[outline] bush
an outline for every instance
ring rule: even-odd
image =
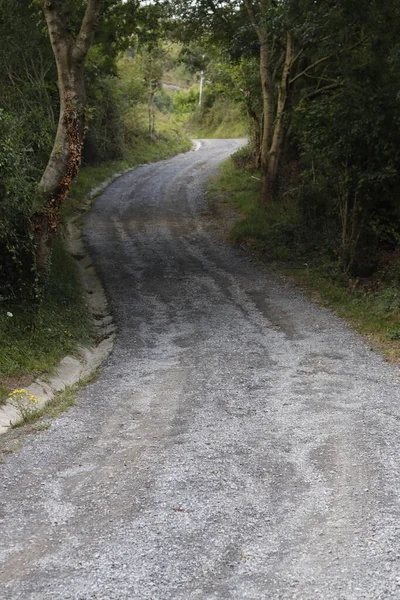
[[[198,106],[199,98],[199,90],[197,86],[192,86],[187,90],[183,89],[176,92],[173,97],[173,106],[176,117],[182,122],[186,121],[194,112]]]
[[[329,247],[334,248],[344,271],[356,275],[365,276],[377,266],[376,254],[382,244],[397,245],[400,239],[400,217],[398,205],[399,184],[398,151],[400,141],[398,109],[394,95],[380,75],[369,66],[361,74],[355,71],[338,91],[298,107],[295,112],[294,129],[300,149],[303,171],[303,184],[299,194],[299,200],[304,224],[322,240],[321,233]],[[372,258],[366,261],[367,254]]]
[[[0,254],[1,258],[0,267],[0,300],[24,295],[31,289],[33,274],[33,265],[32,242],[29,226],[29,220],[31,203],[35,189],[35,181],[32,175],[32,167],[29,163],[29,148],[25,147],[21,138],[21,125],[19,120],[0,109]]]

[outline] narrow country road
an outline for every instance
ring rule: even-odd
[[[149,600],[400,599],[400,390],[397,371],[376,354],[338,318],[304,298],[289,281],[267,273],[242,252],[221,242],[206,224],[203,185],[218,164],[240,145],[240,140],[207,140],[195,151],[133,171],[112,184],[98,200],[87,221],[86,232],[89,248],[114,304],[119,334],[114,350],[98,380],[80,391],[79,405],[59,417],[48,431],[28,439],[20,451],[1,464],[0,599]]]

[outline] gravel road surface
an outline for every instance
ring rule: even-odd
[[[26,440],[21,450],[0,465],[0,599],[103,600],[227,600],[400,598],[400,390],[397,370],[388,365],[339,319],[304,298],[288,280],[267,273],[244,253],[223,243],[207,224],[207,209],[202,192],[204,183],[222,161],[242,143],[238,140],[211,140],[200,142],[196,151],[138,169],[117,180],[101,196],[87,219],[87,242],[114,304],[120,337],[98,380],[79,392],[79,406],[60,416],[49,430]]]

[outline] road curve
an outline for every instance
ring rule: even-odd
[[[227,600],[400,598],[400,392],[397,370],[389,366],[338,318],[304,298],[289,281],[267,273],[245,254],[219,241],[206,223],[202,185],[219,163],[240,145],[240,141],[202,141],[197,151],[139,168],[116,181],[100,196],[86,223],[87,242],[114,304],[119,333],[114,351],[98,380],[79,392],[79,406],[60,416],[48,431],[30,438],[1,468],[0,597],[4,599],[98,600]]]

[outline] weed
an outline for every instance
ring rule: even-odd
[[[21,447],[21,445],[22,445],[20,440],[12,440],[10,441],[12,442],[7,445],[2,444],[0,447],[0,453],[4,455],[8,455],[13,454],[18,451]]]
[[[76,395],[79,388],[80,384],[74,386],[70,386],[66,387],[64,391],[59,393],[55,395],[53,399],[46,404],[43,408],[43,416],[47,416],[51,418],[55,418],[61,413],[76,405]]]
[[[21,418],[17,422],[12,424],[11,427],[17,427],[22,424],[30,422],[36,418],[36,414],[40,409],[40,405],[44,403],[43,399],[39,399],[34,395],[26,390],[21,388],[22,389],[16,389],[8,395],[8,401],[16,408]]]
[[[58,393],[50,400],[46,403],[39,403],[34,407],[30,407],[31,409],[27,412],[21,413],[21,419],[14,423],[13,422],[12,428],[19,428],[25,425],[30,425],[36,423],[43,417],[54,418],[76,404],[76,392],[79,386],[78,384],[77,386],[68,387],[63,391]],[[39,424],[39,426],[35,425],[34,429],[37,430],[42,428],[47,429],[49,427]]]
[[[45,421],[41,422],[34,425],[34,430],[38,432],[47,430],[49,429],[51,425],[49,422]]]

